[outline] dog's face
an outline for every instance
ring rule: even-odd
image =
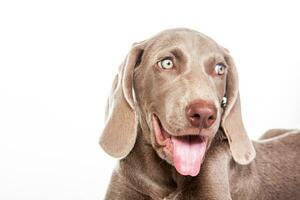
[[[225,52],[223,48],[219,46],[212,40],[196,32],[177,32],[173,33],[164,33],[158,36],[148,43],[141,57],[141,61],[134,71],[134,89],[138,105],[147,124],[150,130],[150,137],[148,138],[159,156],[175,166],[178,172],[184,175],[197,175],[204,157],[205,152],[219,128],[222,112],[221,102],[225,94],[226,80],[228,64],[226,63]]]
[[[150,39],[134,46],[129,54],[125,63],[120,69],[120,73],[115,82],[108,107],[107,122],[101,141],[102,147],[110,154],[117,157],[126,156],[134,146],[137,124],[139,123],[143,131],[143,136],[153,147],[159,156],[174,166],[180,174],[194,176],[198,174],[206,152],[213,138],[221,126],[227,136],[232,154],[234,159],[241,164],[247,164],[254,158],[255,154],[253,147],[246,134],[241,120],[237,84],[237,76],[233,62],[227,51],[208,37],[195,31],[184,29],[176,29],[162,32]],[[228,97],[228,104],[225,109],[221,106],[224,96]],[[113,133],[121,131],[118,135]]]

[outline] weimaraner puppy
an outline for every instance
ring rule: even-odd
[[[112,175],[108,190],[105,198],[109,200],[176,199],[204,199],[225,200],[229,199],[248,200],[300,199],[300,130],[272,130],[266,133],[260,141],[251,141],[248,137],[242,121],[238,85],[238,78],[236,68],[232,58],[227,50],[203,34],[189,29],[173,29],[164,31],[147,40],[133,45],[125,61],[121,66],[113,84],[107,107],[105,127],[100,139],[100,145],[110,155],[120,159]]]

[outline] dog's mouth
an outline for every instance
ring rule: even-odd
[[[165,154],[170,157],[177,171],[182,175],[197,176],[200,171],[201,165],[203,161],[206,150],[208,137],[200,135],[200,129],[196,134],[195,130],[187,130],[183,133],[182,131],[179,136],[174,136],[174,134],[167,132],[163,127],[158,117],[153,115],[152,119],[153,127],[157,144],[163,147]]]

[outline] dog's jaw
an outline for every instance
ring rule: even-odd
[[[181,175],[197,176],[200,170],[202,162],[203,162],[205,153],[207,148],[207,144],[208,138],[198,134],[190,134],[187,132],[178,136],[174,136],[174,134],[170,133],[165,130],[161,124],[159,118],[153,114],[152,119],[153,128],[157,144],[162,147],[167,159],[171,161],[171,163]]]

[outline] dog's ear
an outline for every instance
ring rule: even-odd
[[[107,104],[105,118],[105,126],[101,136],[99,144],[103,148],[105,152],[112,156],[116,158],[122,158],[127,156],[134,146],[137,134],[137,126],[138,120],[137,115],[135,109],[135,104],[133,94],[133,76],[134,68],[140,63],[143,52],[143,43],[139,43],[133,45],[133,46],[122,65],[120,66],[119,71],[113,83],[112,90]]]
[[[234,160],[238,163],[244,165],[248,164],[255,158],[256,154],[254,147],[246,132],[242,119],[241,110],[240,99],[238,85],[238,77],[235,65],[233,60],[231,56],[227,52],[225,58],[228,65],[229,65],[226,83],[226,89],[227,105],[224,112],[222,119],[222,127],[226,135],[229,142],[231,152]]]

